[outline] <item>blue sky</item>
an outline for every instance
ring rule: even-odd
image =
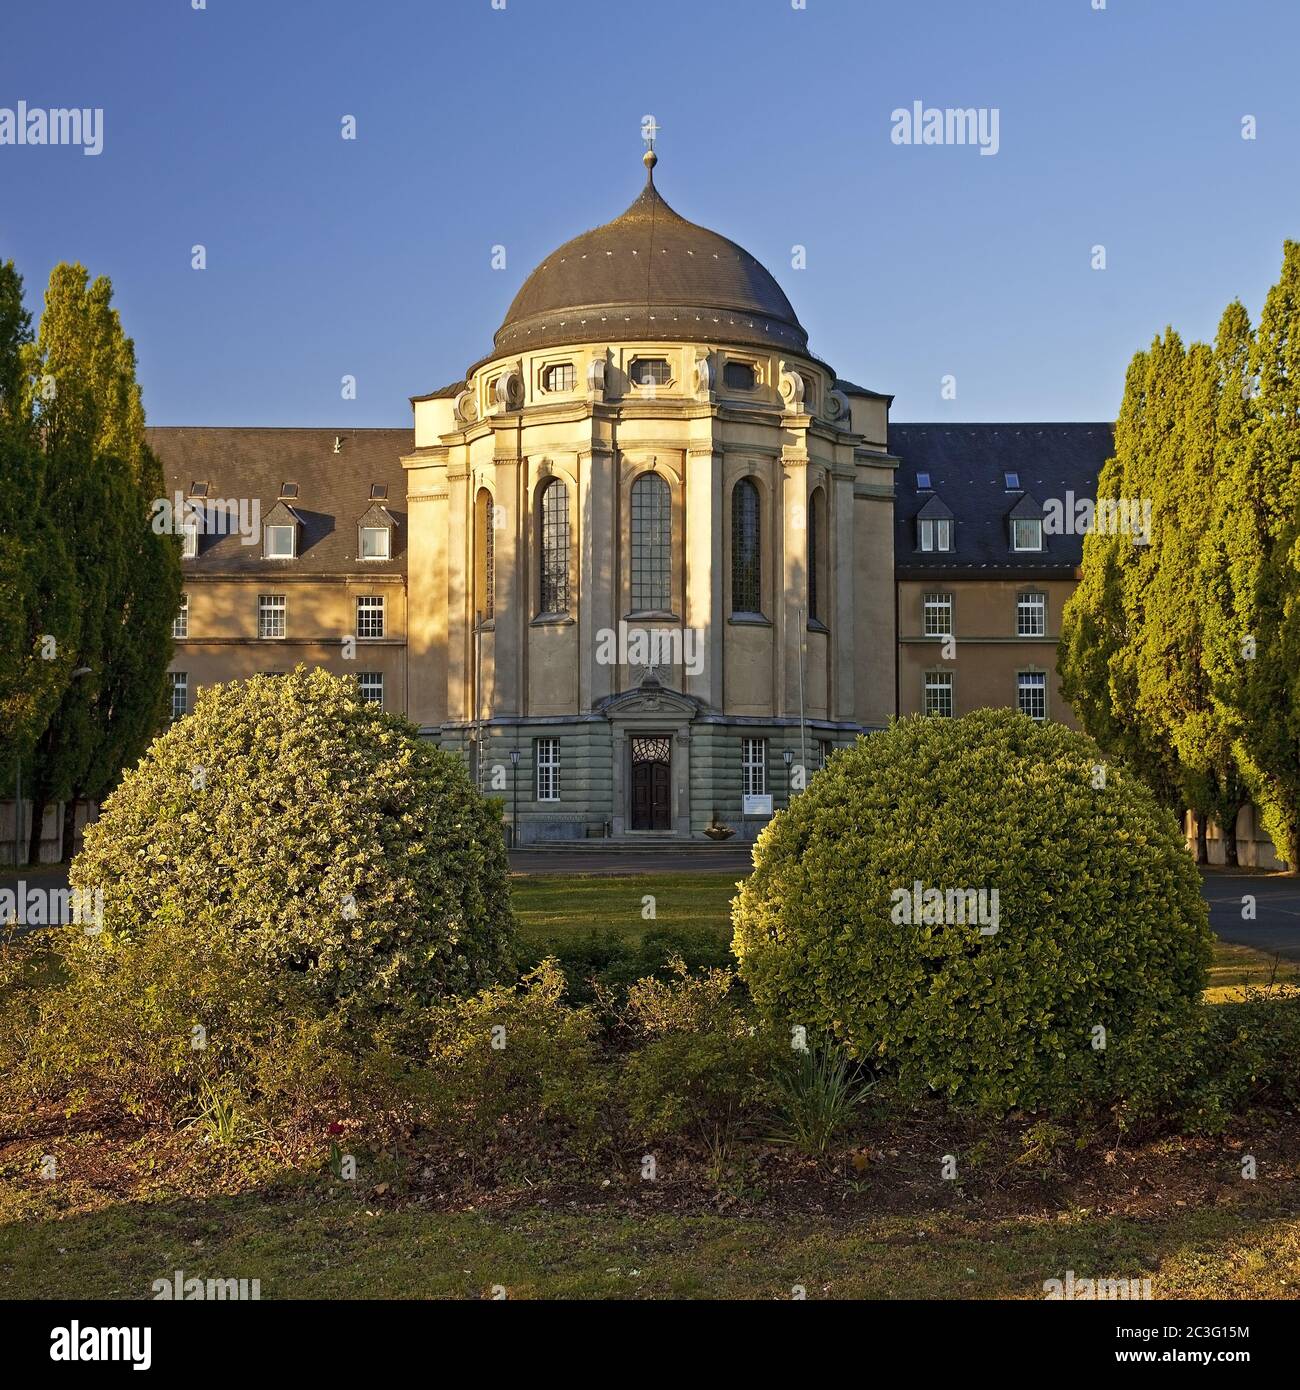
[[[640,118],[651,112],[661,125],[659,189],[679,213],[736,239],[774,271],[809,330],[813,350],[854,381],[896,394],[896,420],[1113,419],[1128,357],[1170,321],[1187,337],[1211,336],[1224,303],[1239,295],[1255,316],[1289,237],[1300,237],[1300,6],[1291,0],[1089,0],[811,0],[799,11],[787,0],[507,0],[503,11],[487,0],[210,0],[201,12],[187,0],[47,0],[0,16],[0,107],[103,107],[104,152],[0,145],[0,257],[16,259],[36,309],[52,264],[67,258],[110,277],[137,355],[153,424],[407,425],[407,398],[457,379],[485,350],[523,276],[555,245],[623,210],[642,185]],[[998,108],[1000,151],[891,143],[891,111],[913,104]],[[207,247],[208,269],[189,268],[193,244]],[[342,375],[356,375],[357,400],[340,399]],[[357,140],[339,138],[343,115],[357,117]],[[1244,115],[1258,119],[1258,139],[1240,138]],[[491,269],[491,247],[506,246],[507,269]],[[807,269],[791,269],[793,245],[807,247]],[[1107,269],[1090,268],[1095,244],[1106,246]],[[940,398],[946,375],[956,377],[956,400]]]

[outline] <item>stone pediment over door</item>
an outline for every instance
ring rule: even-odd
[[[597,703],[596,710],[610,720],[639,719],[643,717],[655,717],[672,721],[690,720],[705,710],[705,704],[693,697],[661,685],[651,673],[635,688],[606,697]]]

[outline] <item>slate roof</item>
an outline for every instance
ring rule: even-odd
[[[537,266],[521,287],[495,337],[494,353],[607,340],[652,339],[667,341],[719,340],[807,352],[807,336],[790,302],[773,276],[756,258],[735,243],[678,215],[661,197],[651,175],[640,195],[621,216],[562,245]]]
[[[194,481],[207,481],[209,498],[258,500],[263,524],[280,501],[282,483],[297,482],[298,494],[288,502],[302,522],[297,559],[263,560],[260,533],[256,544],[244,546],[238,535],[202,535],[197,558],[182,561],[185,575],[262,574],[272,575],[401,574],[405,572],[406,482],[400,459],[414,448],[412,429],[245,428],[241,427],[149,427],[149,443],[163,464],[169,499],[179,490],[187,499]],[[358,522],[372,508],[371,485],[387,484],[386,508],[397,524],[388,561],[359,561]]]
[[[1038,423],[1032,424],[890,424],[888,449],[901,460],[896,475],[895,536],[895,569],[900,578],[941,572],[1038,577],[1072,574],[1082,559],[1082,535],[1044,534],[1044,550],[1027,553],[1011,551],[1009,517],[1014,509],[1022,513],[1056,498],[1064,505],[1067,496],[1095,498],[1098,473],[1113,450],[1113,426],[1108,423]],[[941,500],[954,515],[954,549],[948,552],[918,552],[915,518],[933,496]],[[1012,491],[1005,486],[1005,473],[1018,473],[1019,489]],[[917,475],[929,472],[932,489],[918,490]]]

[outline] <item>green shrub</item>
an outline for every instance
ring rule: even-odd
[[[494,986],[474,996],[437,1005],[427,1015],[429,1063],[417,1081],[435,1118],[456,1140],[480,1153],[498,1140],[542,1146],[562,1139],[585,1154],[601,1147],[606,1096],[596,1046],[597,1023],[590,1011],[564,1003],[565,979],[556,962],[549,959],[524,976],[518,987]]]
[[[958,720],[910,718],[841,752],[764,831],[755,850],[756,868],[733,905],[734,949],[756,1002],[769,1020],[829,1038],[893,1073],[904,1096],[939,1091],[955,1101],[988,1109],[1068,1109],[1137,1092],[1153,1107],[1166,1098],[1163,1053],[1195,1031],[1211,940],[1197,875],[1173,818],[1133,774],[1107,761],[1091,740],[1058,724],[1038,725],[1013,711],[983,710]],[[909,923],[916,883],[958,914],[957,890],[985,890],[986,922],[943,923],[923,897],[922,921]]]
[[[568,996],[573,1002],[590,1003],[602,994],[613,996],[620,1004],[631,986],[646,977],[671,978],[673,959],[682,959],[690,971],[728,967],[732,960],[729,942],[712,932],[662,928],[648,932],[638,941],[614,930],[592,930],[581,936],[568,935],[544,938],[540,943],[530,943],[520,949],[521,960],[529,967],[546,958],[556,958],[568,981]]]
[[[410,723],[361,700],[353,680],[301,667],[291,674],[203,688],[194,712],[163,734],[107,801],[72,869],[73,885],[105,893],[104,949],[123,951],[152,934],[228,932],[239,960],[287,995],[307,998],[319,1014],[339,1009],[354,1026],[511,978],[514,931],[504,846],[496,808],[473,789],[460,759],[421,740]]]
[[[832,1143],[851,1123],[873,1088],[874,1082],[864,1075],[862,1065],[852,1062],[839,1048],[808,1047],[794,1051],[776,1076],[778,1127],[772,1142],[788,1144],[812,1155],[824,1155]]]
[[[1187,1077],[1182,1106],[1183,1119],[1191,1129],[1221,1130],[1230,1115],[1264,1103],[1295,1108],[1300,1102],[1300,998],[1292,994],[1276,995],[1263,990],[1249,990],[1244,1001],[1209,1005],[1204,1008],[1205,1024],[1194,1067],[1181,1066],[1180,1072]]]
[[[191,1116],[201,1095],[238,1096],[251,1107],[266,1104],[281,1116],[338,1087],[345,1042],[338,1017],[312,1017],[310,1000],[294,996],[293,981],[270,988],[264,975],[242,957],[229,933],[218,928],[205,932],[157,931],[131,941],[61,929],[43,934],[58,950],[62,968],[55,976],[13,993],[7,1001],[7,1026],[0,1035],[0,1106],[24,1113],[35,1103],[57,1101],[68,1112],[108,1107],[155,1123]],[[18,944],[8,943],[0,955],[15,955]]]
[[[734,1002],[734,976],[729,970],[715,969],[691,976],[683,960],[674,961],[672,980],[645,979],[630,989],[625,1016],[635,1045],[625,1059],[619,1088],[633,1133],[644,1142],[685,1137],[706,1147],[718,1158],[746,1126],[771,1107],[774,1095],[776,1069],[782,1057],[783,1040],[756,1025]]]

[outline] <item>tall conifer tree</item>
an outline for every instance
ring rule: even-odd
[[[1215,611],[1210,625],[1207,658],[1214,695],[1232,732],[1234,750],[1277,850],[1293,871],[1300,867],[1300,243],[1286,242],[1281,276],[1268,294],[1246,366],[1242,366],[1244,315],[1233,305],[1221,326],[1218,358],[1228,380],[1240,383],[1237,391],[1225,388],[1220,423],[1221,468],[1211,574]]]
[[[124,766],[136,759],[161,725],[165,701],[164,674],[171,655],[171,624],[180,595],[179,545],[174,537],[155,535],[150,525],[152,501],[162,494],[161,469],[145,443],[143,407],[135,372],[134,348],[111,304],[111,284],[102,277],[89,284],[83,267],[60,265],[52,274],[38,340],[40,371],[55,384],[51,397],[39,399],[38,416],[48,463],[47,485],[51,501],[66,525],[83,591],[80,662],[89,672],[69,686],[37,749],[34,811],[59,798],[69,802],[64,837],[64,855],[71,853],[71,801],[106,794]],[[39,851],[40,819],[34,819],[31,854]]]
[[[54,713],[74,665],[80,624],[77,588],[62,530],[50,515],[46,493],[45,465],[32,415],[33,390],[28,375],[32,335],[30,317],[23,304],[22,279],[11,262],[0,265],[0,779],[0,796],[11,794],[21,769]]]

